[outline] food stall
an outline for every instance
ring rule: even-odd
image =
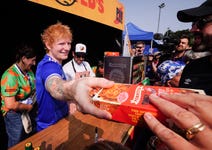
[[[60,0],[21,0],[9,1],[5,0],[1,2],[2,11],[3,10],[1,14],[2,28],[5,32],[2,32],[3,41],[1,42],[4,43],[1,48],[4,53],[0,58],[1,63],[0,74],[14,62],[15,58],[15,51],[17,44],[24,40],[28,40],[32,41],[38,51],[37,62],[44,56],[45,52],[41,40],[40,35],[46,27],[59,21],[70,26],[73,32],[73,37],[72,48],[74,48],[74,45],[79,42],[86,44],[88,52],[87,59],[92,66],[97,64],[99,58],[103,58],[105,51],[115,51],[122,52],[122,48],[117,43],[118,40],[121,44],[122,38],[122,32],[124,28],[124,6],[117,0],[103,0],[99,1],[89,0],[70,0],[66,1]],[[70,53],[70,58],[63,62],[65,63],[70,60],[72,56]]]
[[[1,14],[3,32],[2,35],[3,39],[1,48],[4,54],[1,55],[1,64],[0,75],[15,61],[16,46],[22,41],[29,40],[33,43],[38,53],[37,58],[37,62],[43,57],[45,53],[40,36],[43,31],[46,27],[59,21],[70,26],[73,32],[73,38],[72,49],[76,43],[81,42],[87,45],[88,53],[87,59],[92,64],[98,61],[96,59],[104,56],[104,51],[114,51],[121,52],[122,48],[116,42],[122,40],[122,32],[124,28],[124,6],[117,0],[103,0],[99,1],[85,0],[72,0],[68,1],[56,0],[28,0],[24,1],[20,0],[10,1],[1,1],[1,6],[3,11]],[[85,146],[94,142],[95,128],[98,127],[98,136],[101,138],[111,140],[117,142],[125,143],[129,134],[128,132],[131,127],[130,125],[108,120],[100,119],[90,115],[78,112],[73,115],[63,119],[54,125],[42,131],[19,143],[10,149],[24,149],[26,143],[31,142],[34,147],[40,146],[43,149],[65,149],[70,148],[77,149],[81,149]],[[71,60],[71,54],[70,57],[67,61]]]

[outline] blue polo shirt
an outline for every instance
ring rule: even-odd
[[[47,55],[45,55],[43,59],[39,62],[36,71],[36,95],[38,106],[38,112],[36,120],[37,124],[37,131],[40,131],[54,124],[60,120],[61,119],[68,115],[69,110],[68,105],[66,101],[57,100],[51,96],[49,92],[46,90],[45,85],[48,78],[52,76],[57,76],[65,80],[65,75],[62,69],[62,65],[53,60]]]

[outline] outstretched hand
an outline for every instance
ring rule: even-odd
[[[210,141],[212,138],[212,129],[211,131],[212,123],[211,119],[212,117],[211,111],[212,109],[212,97],[204,95],[191,93],[187,94],[182,94],[164,95],[158,96],[154,95],[150,95],[150,99],[151,103],[157,107],[164,115],[173,120],[176,125],[180,128],[185,131],[192,131],[193,139],[187,140],[165,126],[149,113],[144,113],[144,118],[146,122],[150,128],[159,138],[163,142],[171,149],[208,149],[208,150],[212,148],[212,144]],[[195,133],[192,129],[197,129],[199,130]],[[198,126],[198,124],[202,124],[204,126]]]
[[[88,113],[95,116],[99,118],[110,119],[112,118],[111,114],[105,110],[102,110],[98,108],[93,104],[92,103],[90,95],[89,97],[89,92],[94,88],[98,88],[96,87],[103,88],[109,88],[113,86],[114,84],[114,82],[103,78],[89,77],[85,77],[74,81],[71,88],[73,96],[77,105],[77,109],[82,112],[84,113]]]

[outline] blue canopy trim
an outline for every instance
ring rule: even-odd
[[[145,31],[141,29],[137,26],[134,24],[130,22],[126,24],[126,27],[125,29],[122,34],[122,38],[124,39],[126,32],[126,28],[127,28],[128,33],[130,41],[131,40],[152,40],[153,38],[153,32],[151,32]]]

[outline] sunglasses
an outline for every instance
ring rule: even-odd
[[[78,58],[85,58],[86,57],[85,54],[76,54],[74,55]]]
[[[145,47],[139,46],[135,47],[141,49]]]
[[[197,28],[202,29],[207,23],[212,22],[212,18],[204,18],[200,19],[192,23],[192,26],[196,25]]]

